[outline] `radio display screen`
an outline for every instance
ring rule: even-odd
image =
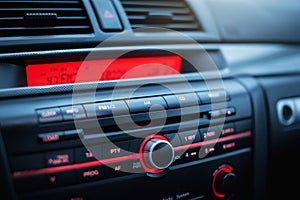
[[[102,81],[126,79],[159,76],[180,74],[182,60],[180,56],[158,56],[154,57],[147,57],[125,58],[120,58],[112,60],[93,60],[69,62],[64,62],[41,64],[31,64],[26,66],[27,86],[40,86],[62,84],[71,84],[77,82],[89,82]]]

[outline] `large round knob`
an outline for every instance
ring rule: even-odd
[[[233,196],[238,190],[238,179],[237,175],[233,172],[233,168],[231,166],[227,165],[222,165],[214,172],[213,177],[213,184],[212,184],[214,195],[220,198],[221,198]]]
[[[149,170],[145,170],[150,172],[154,172],[153,171],[159,172],[169,167],[173,161],[174,157],[174,150],[172,146],[167,140],[158,138],[152,138],[147,141],[143,147],[143,161],[146,166]]]

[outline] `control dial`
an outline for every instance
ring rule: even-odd
[[[174,159],[174,150],[171,144],[163,137],[157,136],[159,137],[154,137],[147,140],[145,142],[142,149],[142,155],[143,163],[146,167],[146,171],[156,173],[162,172],[165,169],[169,167],[172,163]]]
[[[229,165],[222,165],[214,172],[213,176],[213,180],[212,187],[214,195],[220,198],[230,197],[234,195],[238,190],[238,176],[233,172],[233,168]]]

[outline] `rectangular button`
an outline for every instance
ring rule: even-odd
[[[202,141],[201,140],[200,135],[198,131],[199,130],[190,130],[192,131],[187,131],[178,133],[179,136],[183,145],[186,145],[198,142]]]
[[[76,148],[75,151],[75,162],[77,163],[81,163],[95,161],[97,160],[94,156],[92,152],[88,150],[84,147],[80,148]]]
[[[250,137],[244,137],[246,138],[241,138],[228,141],[217,143],[215,147],[218,154],[228,152],[239,149],[243,148],[248,147],[251,145],[252,138]]]
[[[229,95],[224,91],[220,90],[218,91],[202,92],[198,92],[198,94],[203,104],[218,102],[223,101],[229,101],[230,99]]]
[[[64,120],[66,120],[81,119],[86,118],[85,110],[84,110],[82,105],[76,105],[72,106],[60,107],[63,117]]]
[[[190,162],[196,160],[200,159],[199,158],[199,148],[194,148],[192,149],[188,149],[182,156],[183,162]]]
[[[141,173],[145,172],[144,168],[143,168],[141,163],[139,159],[133,159],[135,160],[131,160],[127,161],[127,163],[126,172],[133,173]]]
[[[46,165],[49,167],[54,167],[63,165],[67,165],[72,164],[74,163],[73,150],[62,150],[60,151],[50,152],[46,154]]]
[[[84,133],[82,129],[79,129],[75,130],[67,130],[62,133],[64,133],[62,137],[63,140],[74,139],[78,139],[82,136],[83,136]]]
[[[218,138],[220,137],[220,133],[221,131],[219,127],[217,126],[213,127],[200,129],[201,136],[204,140],[204,141]]]
[[[130,173],[141,173],[145,172],[145,171],[142,165],[140,160],[138,159],[133,159],[135,160],[131,160],[127,161],[127,166],[126,171]]]
[[[131,114],[132,113],[136,113],[149,112],[149,111],[151,107],[151,111],[153,111],[162,110],[167,108],[167,105],[165,101],[162,97],[152,97],[150,98],[145,98],[135,99],[131,99],[126,101],[128,105]]]
[[[47,185],[50,187],[56,187],[60,186],[71,185],[76,183],[75,172],[74,170],[70,170],[68,171],[61,172],[57,173],[49,174],[46,175]]]
[[[128,108],[125,102],[123,101],[113,101],[109,102],[104,102],[93,104],[88,104],[84,105],[85,110],[86,110],[88,118],[89,117],[93,117],[97,116],[100,117],[116,115],[128,114],[129,112]]]
[[[56,132],[44,133],[38,134],[38,140],[42,143],[48,143],[61,141],[63,138],[64,133],[61,131]]]
[[[202,146],[200,152],[201,158],[206,158],[206,157],[214,155],[216,151],[215,144],[209,144],[211,145],[206,145]]]
[[[196,93],[188,93],[186,94],[167,95],[162,97],[166,100],[168,107],[169,108],[175,108],[191,106],[199,105],[201,103],[199,98],[198,97]]]
[[[221,137],[224,137],[230,135],[235,134],[235,127],[234,123],[226,123],[228,124],[224,124],[224,125],[221,132]]]
[[[123,142],[120,142],[104,144],[103,147],[103,157],[104,159],[113,158],[124,156],[125,156],[129,154],[129,142],[127,141]]]
[[[128,174],[127,165],[128,164],[125,160],[124,162],[117,162],[108,164],[104,166],[103,166],[106,179],[107,178],[123,176]]]
[[[104,173],[103,166],[94,166],[96,167],[92,167],[80,169],[77,170],[77,176],[80,182],[87,182],[92,181],[99,180],[104,178]]]
[[[236,111],[234,107],[229,107],[231,108],[223,109],[219,110],[209,111],[208,116],[211,120],[211,118],[216,118],[228,116],[228,117],[231,116],[235,115],[236,113]]]
[[[63,120],[63,118],[59,108],[50,108],[46,109],[42,109],[38,110],[37,111],[38,118],[40,123],[46,123],[55,122],[59,122]]]
[[[96,12],[99,22],[100,20],[101,29],[104,31],[120,31],[122,30],[122,26],[117,13],[111,1],[96,0],[92,0],[92,3]]]

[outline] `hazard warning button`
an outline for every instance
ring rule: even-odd
[[[117,13],[111,1],[105,0],[92,0],[92,3],[94,7],[96,13],[101,26],[101,28],[102,30],[107,32],[110,31],[120,31],[123,29]]]

